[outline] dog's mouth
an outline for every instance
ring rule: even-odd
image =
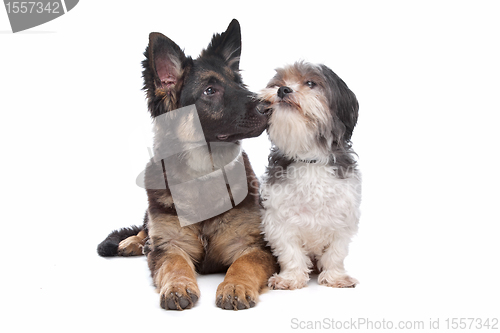
[[[299,103],[294,99],[285,97],[285,98],[280,99],[277,103],[280,107],[285,107],[289,108],[300,109],[301,108]]]
[[[267,125],[266,123],[264,126],[260,126],[252,130],[243,132],[242,133],[228,134],[220,134],[216,135],[216,139],[219,141],[226,142],[235,142],[244,139],[256,137],[260,135],[266,129]]]
[[[297,112],[303,114],[304,114],[304,110],[299,102],[293,99],[289,98],[284,98],[273,102],[272,104],[268,105],[269,109],[268,114],[269,119],[273,114],[274,113],[279,113],[283,112],[287,113],[290,112],[294,113]]]
[[[241,130],[236,133],[228,134],[230,133],[220,133],[215,136],[217,141],[226,142],[235,142],[241,140],[260,136],[267,128],[268,125],[266,120],[266,122],[261,123],[254,127],[250,128],[241,128]]]
[[[219,125],[212,127],[214,132],[210,133],[209,129],[205,132],[207,140],[212,140],[222,142],[235,142],[243,139],[256,137],[263,133],[267,128],[269,116],[272,110],[269,103],[261,103],[261,101],[256,100],[252,100],[247,106],[246,112],[242,113],[238,116],[229,120],[224,124],[217,123]]]

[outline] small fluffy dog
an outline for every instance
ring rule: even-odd
[[[324,65],[317,65],[299,62],[278,70],[277,74],[261,92],[260,98],[268,103],[271,113],[268,125],[268,135],[273,144],[269,158],[269,163],[261,189],[264,234],[281,267],[281,272],[270,277],[268,284],[271,289],[295,289],[305,287],[314,264],[320,272],[318,279],[320,284],[332,287],[353,287],[359,282],[346,274],[343,262],[348,253],[348,244],[357,231],[360,214],[359,207],[361,199],[361,179],[351,147],[350,139],[358,117],[358,103],[355,95],[333,71]]]

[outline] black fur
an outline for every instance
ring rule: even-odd
[[[110,257],[118,255],[118,246],[121,241],[131,236],[137,235],[140,231],[145,230],[147,233],[147,227],[148,217],[146,212],[144,217],[144,221],[142,226],[135,226],[127,227],[112,231],[98,246],[97,249],[98,254],[103,257]]]
[[[349,143],[355,126],[357,122],[359,106],[356,96],[348,87],[344,81],[328,67],[324,65],[320,65],[322,73],[329,88],[325,91],[327,94],[327,99],[331,102],[330,109],[333,113],[335,125],[336,123],[344,127],[336,130],[339,132],[333,134],[341,134],[342,142],[335,142],[338,144]]]
[[[131,236],[134,236],[140,232],[143,228],[138,226],[133,226],[112,231],[107,237],[107,238],[98,245],[97,250],[98,254],[103,257],[110,257],[118,255],[118,246],[121,241]]]
[[[212,40],[206,49],[202,51],[201,58],[207,59],[213,57],[217,57],[229,64],[231,69],[237,73],[239,70],[239,60],[241,53],[241,30],[239,25],[233,20],[226,31],[220,34],[214,34]],[[240,83],[242,78],[238,78]]]
[[[267,119],[259,113],[259,103],[255,94],[249,91],[243,83],[239,70],[239,60],[241,53],[241,36],[240,27],[237,21],[233,20],[226,31],[220,34],[214,34],[211,42],[198,58],[194,59],[185,55],[178,45],[167,37],[159,33],[151,33],[150,42],[144,53],[146,58],[142,63],[143,67],[144,89],[147,93],[149,110],[153,118],[172,110],[194,104],[199,112],[200,119],[207,143],[220,141],[220,135],[228,136],[223,142],[235,142],[242,139],[259,136]],[[217,93],[210,97],[202,98],[204,90],[210,87]],[[221,68],[229,67],[230,71],[221,72]],[[216,73],[222,74],[215,77],[209,74]],[[218,114],[217,119],[210,117],[214,114]],[[165,82],[166,73],[170,74]],[[247,103],[240,103],[245,99]]]

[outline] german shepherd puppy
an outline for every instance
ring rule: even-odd
[[[144,89],[147,93],[148,107],[153,118],[186,106],[195,105],[204,135],[204,140],[210,144],[208,151],[193,149],[186,153],[179,154],[177,163],[149,163],[146,169],[144,180],[147,190],[149,205],[143,227],[125,228],[111,233],[97,248],[100,256],[125,256],[146,254],[153,281],[160,295],[160,306],[165,309],[181,310],[193,307],[200,295],[196,279],[196,272],[203,274],[227,271],[224,281],[217,287],[216,304],[219,308],[236,310],[254,307],[258,296],[277,267],[274,258],[264,242],[260,227],[261,221],[258,198],[258,181],[250,165],[247,155],[242,151],[239,140],[260,135],[267,125],[266,109],[259,104],[255,95],[244,87],[239,71],[239,59],[241,52],[241,36],[239,22],[234,19],[223,34],[214,34],[209,46],[196,59],[186,56],[176,43],[160,33],[151,33],[143,64]],[[235,156],[244,166],[248,192],[234,208],[214,217],[182,227],[172,194],[172,184],[161,190],[149,185],[156,182],[159,174],[161,178],[180,174],[194,178],[206,175],[213,171],[213,164],[223,166],[235,161]],[[165,145],[163,129],[155,124],[154,149]],[[182,135],[191,135],[188,127]]]

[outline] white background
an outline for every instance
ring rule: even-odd
[[[5,10],[0,9],[0,111],[2,262],[0,293],[2,324],[12,332],[161,332],[202,330],[280,332],[293,330],[293,322],[332,318],[339,321],[362,317],[375,321],[423,321],[428,328],[429,320],[440,318],[440,328],[446,328],[446,317],[499,317],[499,264],[498,168],[500,67],[498,3],[493,1],[363,1],[263,1],[241,2],[191,1],[82,1],[70,12],[52,22],[12,35]],[[267,291],[253,310],[224,311],[214,307],[215,291],[224,275],[199,276],[201,297],[195,308],[184,312],[162,311],[144,257],[108,259],[97,257],[96,246],[113,229],[141,223],[147,205],[145,192],[134,183],[148,159],[147,151],[150,122],[142,89],[141,63],[150,31],[160,31],[179,44],[187,53],[196,57],[215,32],[223,32],[233,17],[241,22],[243,44],[241,65],[244,80],[254,92],[264,87],[276,67],[301,59],[325,63],[344,79],[360,100],[360,117],[352,139],[364,177],[362,212],[359,235],[353,239],[346,267],[361,283],[356,289],[338,290],[317,285],[314,276],[307,288],[296,291]],[[265,134],[243,144],[258,175],[264,173],[269,145]]]

